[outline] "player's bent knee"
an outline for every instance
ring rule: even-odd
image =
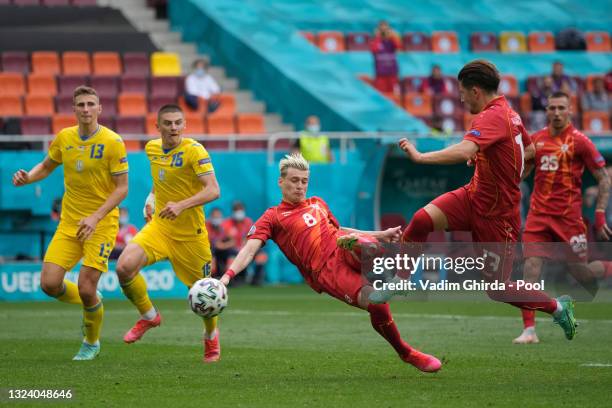
[[[130,244],[122,253],[119,258],[116,267],[116,272],[120,281],[124,283],[134,277],[142,266],[146,263],[146,255],[142,249],[139,246]]]
[[[46,280],[43,278],[41,278],[41,284],[40,282],[41,289],[44,293],[51,297],[57,297],[61,292],[63,288],[63,281],[58,282]]]
[[[406,229],[404,231],[402,235],[402,241],[406,242],[421,241],[423,234],[425,237],[428,233],[433,231],[433,221],[430,215],[422,208],[415,213]]]

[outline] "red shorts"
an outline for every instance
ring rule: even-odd
[[[374,83],[374,87],[381,92],[386,93],[399,93],[399,83],[398,76],[394,75],[390,76],[379,76],[375,78]]]
[[[359,268],[355,266],[355,262],[353,261],[349,252],[339,248],[337,248],[317,277],[316,282],[320,291],[324,292],[352,306],[357,306],[359,292],[365,286],[369,285],[369,282],[363,277]]]
[[[565,218],[546,215],[536,215],[529,213],[526,222],[523,234],[524,250],[525,257],[542,257],[552,259],[563,259],[572,262],[585,262],[587,259],[587,250],[586,225],[581,217],[573,218]],[[534,243],[564,243],[568,244],[567,246],[556,244],[548,244],[538,245]]]

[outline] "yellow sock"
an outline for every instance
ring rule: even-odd
[[[218,316],[214,316],[216,317],[208,318],[203,318],[204,328],[205,326],[205,334],[206,338],[211,339],[211,337],[217,327],[218,320]]]
[[[82,301],[79,295],[78,286],[74,283],[68,280],[63,280],[63,289],[61,294],[56,297],[59,301],[66,303],[73,304],[78,304],[82,305]]]
[[[91,344],[95,344],[99,339],[103,320],[104,308],[101,300],[97,304],[91,307],[83,307],[83,319],[84,333],[87,343]]]
[[[123,292],[126,296],[136,307],[141,315],[143,315],[154,307],[149,298],[147,291],[146,281],[141,274],[137,274],[135,278],[129,282],[122,286]]]

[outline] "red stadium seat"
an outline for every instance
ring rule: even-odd
[[[340,52],[345,50],[344,37],[342,32],[336,31],[322,31],[318,33],[317,40],[317,44],[320,49],[325,52]]]
[[[445,75],[444,80],[446,91],[447,94],[452,95],[458,96],[459,94],[459,83],[456,77],[450,76],[446,76]]]
[[[94,52],[92,57],[93,65],[93,74],[97,75],[112,76],[117,76],[122,74],[122,69],[120,55],[116,52]]]
[[[10,72],[0,73],[0,95],[7,96],[20,96],[25,94],[25,84],[24,79],[22,74],[18,73]]]
[[[404,96],[403,105],[404,109],[414,116],[421,117],[427,117],[431,116],[433,112],[432,105],[432,100],[431,95],[427,94],[411,93],[406,93]]]
[[[595,79],[599,78],[605,81],[605,79],[603,75],[588,75],[586,78],[585,85],[585,89],[591,93],[594,89],[594,83]]]
[[[554,36],[552,32],[547,31],[545,32],[533,32],[529,33],[528,38],[528,47],[530,52],[534,53],[538,53],[555,52],[555,41]]]
[[[406,51],[432,51],[431,38],[424,33],[420,32],[410,32],[403,35],[403,49]]]
[[[450,116],[448,117],[442,117],[440,122],[443,131],[449,133],[460,132],[464,130],[464,117]]]
[[[184,112],[191,112],[199,114],[201,116],[205,116],[207,113],[207,101],[203,98],[199,98],[199,102],[197,111],[194,111],[185,103],[183,95],[178,98],[178,105],[182,108]]]
[[[73,95],[63,94],[65,95],[57,95],[55,99],[56,105],[56,113],[69,114],[73,113]]]
[[[119,84],[118,77],[114,76],[101,76],[95,75],[90,77],[90,86],[95,89],[100,97],[105,96],[114,98],[118,95],[119,91]]]
[[[586,43],[588,52],[611,52],[611,46],[610,35],[605,31],[595,31],[591,32],[586,32]]]
[[[64,75],[91,75],[91,65],[90,60],[89,53],[85,52],[75,51],[67,51],[62,54],[62,66]]]
[[[459,51],[459,42],[456,33],[451,31],[434,31],[432,34],[432,48],[433,52],[440,53],[455,53]]]
[[[115,122],[116,132],[122,135],[140,135],[145,134],[144,120],[142,116],[118,116]]]
[[[153,95],[149,97],[148,112],[157,113],[161,107],[167,104],[173,104],[178,102],[175,97],[168,96],[162,95]],[[189,112],[188,110],[184,112]]]
[[[210,115],[206,117],[207,133],[216,135],[231,134],[235,134],[236,132],[233,115]]]
[[[370,37],[369,33],[363,32],[356,33],[348,33],[346,37],[347,50],[352,51],[369,51],[370,49],[369,45],[370,41]]]
[[[470,35],[470,40],[471,50],[475,52],[491,51],[496,52],[498,51],[497,37],[494,33],[490,32],[475,32]]]
[[[145,116],[147,112],[146,98],[144,94],[130,93],[121,93],[118,98],[118,111],[120,115],[127,116]]]
[[[190,112],[185,112],[185,119],[186,123],[185,132],[186,135],[202,135],[206,133],[206,130],[204,117],[196,113]]]
[[[23,115],[23,110],[22,101],[20,96],[0,94],[0,117],[21,116]]]
[[[55,96],[57,93],[57,86],[55,78],[53,75],[35,74],[31,74],[27,77],[28,91],[29,94],[38,95],[46,95]]]
[[[48,95],[26,95],[24,103],[25,107],[25,114],[32,116],[52,116],[55,112],[54,106],[53,97]]]
[[[150,77],[150,92],[152,96],[164,96],[171,97],[176,99],[180,92],[179,85],[179,81],[180,77],[165,76],[161,77]]]
[[[256,113],[241,113],[236,115],[236,126],[238,134],[261,134],[265,133],[265,129],[264,118],[262,114]]]
[[[113,130],[115,129],[115,117],[116,116],[107,114],[103,111],[101,115],[98,118],[98,123],[101,125]]]
[[[433,109],[434,115],[441,117],[447,117],[451,116],[456,117],[463,117],[463,106],[461,102],[457,97],[449,95],[435,95],[433,99]]]
[[[53,115],[52,120],[52,134],[56,134],[65,128],[75,126],[77,125],[77,121],[74,114],[64,114],[61,113]]]
[[[407,76],[402,79],[401,84],[403,93],[409,93],[420,92],[426,77],[418,76]]]
[[[587,111],[583,113],[582,127],[585,132],[600,133],[606,132],[610,130],[610,118],[607,112]]]
[[[137,93],[148,94],[148,86],[146,78],[139,75],[131,74],[126,74],[120,77],[120,91],[124,93]]]
[[[15,51],[6,51],[2,53],[2,70],[5,72],[15,72],[25,74],[29,73],[30,69],[29,57],[27,52]]]
[[[50,118],[47,116],[25,116],[21,118],[21,135],[47,135],[51,134],[51,129]]]
[[[150,72],[149,58],[146,53],[138,52],[128,52],[123,54],[123,60],[124,74],[130,74],[142,76],[148,76]]]
[[[531,112],[532,108],[532,100],[530,92],[526,92],[520,95],[520,111],[521,115],[526,116]]]
[[[160,134],[159,133],[156,126],[157,120],[157,113],[153,112],[152,113],[148,113],[146,117],[146,134],[150,136],[157,136]],[[205,129],[204,131],[201,133],[205,133]]]
[[[218,108],[213,113],[209,113],[209,115],[232,115],[236,113],[236,102],[234,94],[225,93],[221,93],[213,97],[218,100],[220,104]]]
[[[58,77],[58,93],[61,94],[72,95],[77,87],[84,85],[89,86],[88,77],[83,75],[62,75]]]
[[[518,83],[517,79],[512,75],[502,75],[501,78],[499,88],[499,92],[507,96],[513,97],[518,96],[519,92]]]
[[[117,100],[115,96],[101,96],[100,99],[100,103],[102,107],[102,115],[107,116],[116,116],[118,113],[117,104]]]

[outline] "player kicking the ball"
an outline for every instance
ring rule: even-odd
[[[158,112],[157,125],[161,138],[147,142],[145,150],[150,162],[153,181],[153,190],[145,205],[145,215],[153,219],[135,236],[122,253],[117,263],[117,273],[123,292],[139,311],[141,318],[124,336],[125,343],[133,343],[141,339],[146,331],[161,324],[161,316],[149,298],[144,277],[138,272],[144,267],[165,259],[169,260],[178,278],[189,287],[198,280],[209,276],[211,271],[211,251],[205,224],[203,205],[220,197],[220,191],[209,155],[201,144],[182,135],[186,125],[183,111],[179,106],[170,104],[162,106]],[[217,317],[204,319],[204,363],[215,362],[220,359],[220,348]]]
[[[596,277],[612,273],[612,262],[595,261],[587,266],[587,250],[586,227],[582,218],[582,198],[581,189],[583,172],[586,166],[598,182],[598,192],[595,223],[598,239],[607,241],[612,233],[606,224],[605,211],[608,201],[610,182],[605,166],[605,160],[588,137],[574,128],[570,122],[572,114],[568,94],[561,92],[556,92],[549,97],[546,112],[549,126],[537,132],[531,137],[536,148],[535,162],[527,162],[526,175],[535,167],[534,191],[531,198],[530,210],[526,222],[523,238],[525,245],[524,252],[526,259],[524,270],[525,280],[534,282],[539,279],[543,263],[543,258],[559,258],[568,263],[569,271],[575,276]],[[523,333],[512,342],[518,344],[539,343],[535,328],[535,309],[522,309],[524,328]],[[534,244],[545,242],[561,242],[567,244],[567,250],[557,255],[550,246]]]
[[[299,153],[287,156],[279,162],[280,174],[278,184],[282,193],[282,201],[279,205],[269,208],[255,223],[247,235],[247,241],[221,279],[225,286],[238,273],[244,270],[251,262],[258,251],[270,238],[279,246],[290,262],[297,266],[308,285],[319,293],[324,292],[348,304],[369,311],[372,327],[390,343],[402,360],[425,372],[437,372],[441,367],[440,361],[434,357],[420,352],[409,345],[402,339],[390,312],[388,304],[371,304],[367,296],[374,290],[360,273],[360,265],[354,260],[352,252],[338,246],[345,243],[343,237],[347,237],[346,242],[352,242],[357,236],[365,242],[370,242],[375,239],[386,242],[398,242],[401,227],[391,228],[384,231],[364,232],[341,227],[323,200],[317,197],[306,198],[309,179],[309,164]]]
[[[126,196],[128,191],[128,166],[125,146],[120,136],[96,122],[102,109],[96,91],[92,88],[82,86],[75,89],[73,96],[73,106],[78,125],[60,130],[50,146],[48,156],[30,171],[19,170],[13,177],[14,186],[21,186],[44,179],[60,165],[64,165],[64,192],[60,222],[45,254],[41,276],[41,288],[47,294],[63,302],[82,306],[84,339],[80,349],[72,360],[92,360],[100,353],[100,335],[104,311],[101,298],[96,290],[101,274],[108,271],[108,258],[113,248],[119,227],[118,221],[119,213],[117,206]],[[64,279],[65,273],[73,268],[83,258],[77,284]]]

